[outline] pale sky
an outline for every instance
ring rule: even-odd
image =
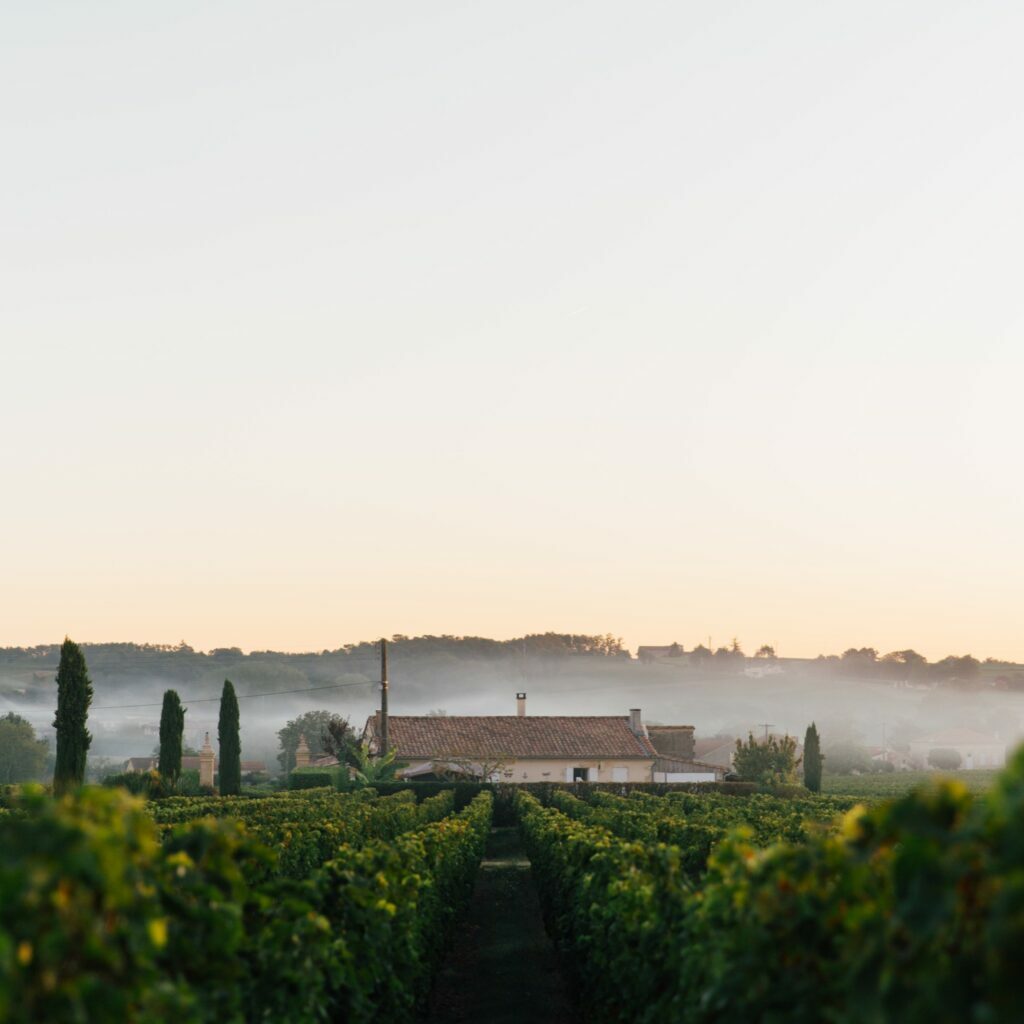
[[[812,655],[861,645],[1024,659],[1021,434],[1024,200],[1024,7],[1000,2],[406,3],[36,3],[10,4],[0,17],[0,289],[0,495],[0,644],[128,640],[303,651],[399,632],[515,636],[527,631],[615,632],[629,643],[774,642],[781,654]]]

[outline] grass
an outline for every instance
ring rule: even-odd
[[[822,794],[884,799],[902,796],[919,786],[940,777],[954,778],[963,783],[970,791],[978,793],[988,790],[1000,773],[995,770],[974,770],[955,772],[936,772],[918,771],[871,774],[855,776],[825,774],[822,779]]]

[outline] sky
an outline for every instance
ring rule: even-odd
[[[864,646],[1023,659],[1019,386],[1024,378],[1024,301],[1019,283],[1024,222],[1024,64],[1018,59],[1024,9],[1002,3],[905,2],[467,3],[37,2],[0,14],[0,94],[5,156],[0,165],[0,644],[124,640],[313,651],[395,632],[508,636],[548,630],[615,634],[637,643],[771,643],[791,657]]]

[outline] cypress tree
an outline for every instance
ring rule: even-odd
[[[180,777],[182,758],[182,741],[185,711],[175,690],[169,690],[164,693],[160,724],[160,744],[159,767],[160,774],[173,785]]]
[[[78,645],[66,637],[62,646],[56,681],[58,689],[57,707],[54,724],[57,734],[54,792],[60,794],[82,784],[85,774],[87,752],[91,742],[91,737],[86,727],[87,715],[93,692],[84,656]]]
[[[812,723],[806,731],[804,745],[803,765],[804,773],[804,783],[807,789],[816,793],[821,791],[822,763],[823,759],[820,750],[820,742],[815,723]]]
[[[233,686],[229,680],[225,680],[221,699],[218,726],[218,736],[220,752],[219,787],[220,795],[236,795],[240,793],[241,779],[239,725],[239,710]]]

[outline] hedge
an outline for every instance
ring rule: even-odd
[[[287,789],[292,790],[302,790],[327,786],[331,786],[337,789],[343,788],[348,779],[347,770],[339,766],[329,766],[327,767],[311,767],[297,768],[288,773],[287,780]]]

